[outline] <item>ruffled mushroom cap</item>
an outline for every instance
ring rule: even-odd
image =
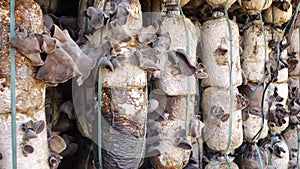
[[[23,123],[21,127],[22,129],[25,133],[24,140],[28,140],[30,139],[37,138],[40,133],[44,130],[45,126],[45,122],[43,120],[35,121],[35,122],[32,120],[30,120],[25,123]]]
[[[199,79],[204,79],[208,78],[208,75],[206,66],[202,63],[198,63],[196,66],[196,68],[195,77]]]
[[[57,42],[57,46],[54,52],[51,53],[46,57],[45,64],[39,69],[37,74],[37,78],[44,81],[48,83],[54,84],[63,83],[79,74],[80,74],[72,58],[61,46],[60,42],[58,40]]]
[[[104,26],[104,19],[105,15],[103,15],[103,13],[99,11],[98,11],[93,7],[88,7],[86,11],[86,15],[89,17],[89,23],[91,26],[92,27],[96,29],[99,29]]]
[[[260,168],[260,158],[262,161],[263,166],[267,166],[268,158],[266,152],[266,151],[261,148],[259,149],[260,157],[257,151],[254,146],[255,145],[247,145],[246,148],[246,150],[244,150],[242,155],[237,158],[238,163],[240,168],[243,169],[251,169]]]
[[[56,41],[55,39],[51,37],[49,33],[44,33],[40,34],[35,34],[35,35],[39,42],[41,50],[43,51],[41,52],[44,52],[48,54],[54,52],[54,51],[56,48]]]
[[[32,146],[26,142],[22,145],[23,156],[24,154],[25,157],[29,155],[27,154],[30,154],[34,152],[34,150],[33,146]]]
[[[275,136],[273,139],[273,144],[271,145],[270,146],[269,150],[272,154],[271,159],[272,163],[272,167],[277,168],[288,168],[289,162],[289,149],[287,143],[283,140],[279,138],[277,137],[279,136]]]
[[[184,13],[187,15],[191,15],[197,13],[197,11],[198,7],[206,0],[191,0],[184,6],[183,7]]]
[[[96,63],[96,61],[90,58],[85,54],[83,52],[79,47],[72,39],[69,34],[67,30],[61,31],[55,24],[55,28],[53,37],[57,39],[61,42],[61,46],[66,53],[71,57],[76,66],[75,66],[79,73],[75,75],[79,75],[78,79],[77,77],[77,82],[79,86],[83,83],[85,79],[87,79],[89,75],[91,70],[95,67]]]
[[[135,57],[137,58],[138,62],[138,66],[142,69],[152,71],[159,70],[161,69],[159,65],[156,62],[154,55],[153,49],[149,47],[145,47],[143,48],[137,49],[135,53]]]
[[[57,169],[61,161],[61,160],[63,157],[58,154],[52,154],[49,158],[49,163],[50,169]]]
[[[21,52],[28,53],[37,52],[37,53],[41,52],[39,42],[34,35],[35,34],[29,33],[28,33],[26,29],[22,27],[19,27],[19,29],[16,33],[15,37],[10,41],[10,44],[16,48]]]
[[[70,145],[69,143],[67,147],[64,151],[63,150],[60,154],[65,158],[69,157],[73,155],[77,152],[78,148],[78,144],[76,143],[70,143]]]
[[[282,2],[277,2],[280,4],[277,4],[273,3],[273,5],[267,9],[265,11],[263,17],[266,23],[283,24],[287,22],[291,19],[292,15],[292,6],[290,2],[290,0],[286,0]],[[274,13],[274,17],[273,19],[273,15]]]
[[[189,76],[193,75],[196,71],[196,66],[195,66],[193,61],[192,61],[190,56],[189,56],[185,50],[179,49],[176,51],[176,55],[178,58],[178,63],[179,69],[184,75]]]
[[[156,34],[158,30],[158,27],[156,27],[152,25],[149,25],[151,26],[141,28],[140,33],[138,35],[138,41],[143,44],[147,44],[151,43],[155,41],[157,37]]]
[[[58,110],[60,113],[63,112],[67,114],[69,119],[73,120],[76,119],[75,111],[74,106],[71,100],[64,102],[59,108],[59,110]]]
[[[204,122],[203,124],[200,120],[200,116],[199,115],[195,115],[195,116],[191,121],[189,125],[190,129],[191,135],[193,138],[198,138],[202,136],[202,129],[204,126]]]
[[[185,129],[181,129],[177,131],[176,135],[177,139],[175,143],[175,146],[181,148],[185,150],[191,150],[192,148],[190,141],[188,141],[187,136],[186,130]]]
[[[129,35],[128,35],[120,24],[116,22],[112,22],[114,23],[110,23],[109,25],[112,30],[112,36],[111,38],[117,42],[113,43],[114,45],[119,42],[128,42],[133,38]]]
[[[147,109],[148,113],[150,113],[154,111],[158,108],[159,104],[159,102],[157,100],[153,99],[149,99],[148,101],[148,105]]]
[[[152,46],[155,51],[157,54],[160,53],[166,52],[170,47],[171,42],[171,38],[169,33],[167,32],[164,34],[162,34],[158,35],[157,39],[153,42]]]
[[[250,10],[257,11],[257,12],[261,11],[270,7],[272,3],[272,0],[265,0],[267,1],[261,0],[238,0],[239,5],[243,7],[248,10]]]
[[[61,153],[67,146],[64,140],[64,139],[57,135],[55,135],[51,136],[48,140],[49,146],[51,151],[55,152],[56,153]]]
[[[20,27],[18,32],[17,32],[15,37],[10,41],[10,43],[13,47],[17,48],[18,51],[28,58],[31,62],[33,66],[40,66],[44,64],[43,60],[41,59],[40,52],[42,52],[40,48],[40,44],[35,34],[31,34],[27,32],[27,30],[21,27]]]

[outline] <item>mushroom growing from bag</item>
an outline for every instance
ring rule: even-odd
[[[228,150],[232,150],[238,148],[242,144],[243,140],[242,118],[242,114],[241,110],[238,106],[236,97],[233,98],[233,104],[232,113],[230,116],[230,108],[229,104],[230,98],[230,91],[227,89],[215,87],[210,87],[205,89],[202,95],[202,102],[203,120],[205,125],[203,133],[204,137],[204,141],[209,147],[215,151],[219,151],[224,152],[227,148],[227,144],[230,144]],[[231,132],[229,128],[230,122],[230,118],[232,118],[232,129]],[[231,141],[232,142],[228,143],[228,134],[231,133]],[[235,96],[238,92],[236,88],[233,91],[233,96]]]
[[[141,7],[139,1],[135,0],[134,1],[117,3],[115,0],[113,5],[117,8],[121,8],[117,12],[102,30],[96,30],[89,38],[89,43],[83,46],[87,56],[98,59],[97,66],[91,71],[90,75],[80,87],[73,81],[73,86],[76,91],[73,96],[77,99],[73,100],[78,119],[79,128],[82,134],[93,140],[97,140],[96,134],[97,114],[97,94],[95,91],[95,85],[97,82],[98,66],[101,67],[102,84],[101,98],[102,100],[101,111],[102,137],[103,168],[123,168],[134,169],[139,168],[143,161],[145,149],[145,143],[147,108],[147,72],[139,66],[136,54],[139,49],[139,44],[137,36],[142,27]],[[120,16],[125,6],[123,5],[128,5],[128,16],[124,16],[126,19]],[[103,34],[103,44],[99,43],[99,34]],[[88,93],[88,98],[83,97],[84,92]],[[85,99],[89,101],[85,105]]]
[[[268,164],[272,167],[277,168],[288,169],[289,165],[289,158],[290,160],[289,152],[289,148],[286,142],[282,139],[277,136],[276,136],[272,138],[274,140],[272,145],[270,145],[271,149],[270,147],[271,152],[268,152],[268,156],[271,155],[271,164]],[[269,153],[271,153],[272,151],[272,154]]]
[[[79,47],[72,39],[69,34],[67,30],[63,30],[63,31],[57,26],[55,24],[54,34],[53,36],[61,42],[61,48],[72,57],[73,61],[74,62],[79,73],[79,77],[77,78],[77,82],[79,86],[83,83],[84,80],[88,78],[89,75],[91,70],[95,67],[96,61],[88,57]]]
[[[254,141],[267,137],[269,128],[268,125],[267,115],[268,113],[268,92],[265,93],[263,105],[262,106],[262,102],[264,91],[264,89],[262,85],[258,86],[258,84],[248,83],[247,85],[239,86],[239,92],[243,94],[249,98],[249,106],[242,111],[243,128],[244,138],[248,141]],[[264,115],[264,121],[261,120]],[[258,138],[258,133],[260,130],[259,136]],[[264,114],[261,114],[263,110]],[[262,129],[260,128],[263,127]]]
[[[205,22],[201,29],[201,37],[202,41],[201,42],[202,60],[203,64],[207,67],[207,71],[209,78],[202,80],[201,86],[206,87],[211,86],[229,88],[229,75],[230,73],[228,68],[230,59],[230,46],[228,26],[225,18],[220,18],[218,19],[210,20]],[[233,86],[237,86],[242,84],[242,76],[240,67],[239,42],[239,31],[238,27],[236,23],[232,21],[230,21],[232,28],[233,41],[232,42],[232,60],[233,64],[232,77],[232,82]],[[218,34],[214,33],[218,31]]]
[[[209,162],[205,167],[204,169],[229,169],[229,165],[231,169],[237,169],[239,168],[237,164],[233,161],[235,159],[231,157],[230,156],[227,163],[226,159],[223,157],[217,157],[217,159],[213,159],[209,161]]]
[[[284,132],[283,135],[286,142],[289,148],[290,158],[290,167],[297,167],[295,166],[300,164],[298,163],[297,165],[297,158],[299,158],[298,155],[298,150],[299,152],[298,145],[298,134],[299,126],[294,125],[290,125]]]
[[[257,14],[263,10],[264,10],[270,7],[272,3],[272,0],[238,0],[239,5],[248,10],[248,12],[250,15],[253,14]]]
[[[178,4],[174,1],[166,1],[167,13],[162,19],[160,36],[153,43],[154,51],[158,53],[159,66],[161,67],[161,76],[154,79],[155,90],[150,91],[152,98],[158,100],[160,106],[153,112],[157,115],[150,118],[161,125],[161,132],[158,134],[161,136],[161,140],[157,141],[156,144],[148,146],[150,150],[155,150],[160,153],[150,156],[150,161],[154,168],[174,168],[181,169],[187,165],[189,156],[192,148],[191,143],[191,131],[185,126],[191,121],[188,119],[193,119],[193,113],[195,104],[196,84],[196,78],[193,76],[196,71],[196,57],[197,33],[192,22],[188,19],[179,15]],[[184,22],[186,25],[189,38],[186,36]],[[189,43],[190,50],[187,50],[187,43]],[[148,137],[147,140],[151,140],[152,137]],[[187,42],[187,37],[190,42]]]
[[[293,65],[293,69],[290,69],[289,74],[289,76],[296,76],[296,77],[300,75],[300,59],[299,38],[299,29],[295,29],[291,34],[290,42],[290,46],[288,48],[288,53],[292,56],[288,56],[291,58],[289,59],[294,59],[298,61]]]
[[[265,10],[263,16],[264,20],[266,23],[270,23],[279,24],[279,25],[283,24],[287,22],[291,19],[293,10],[292,11],[292,7],[291,0],[285,0],[274,3],[276,2],[273,2],[272,6]]]
[[[268,55],[271,51],[271,46],[270,48],[269,42],[272,38],[272,31],[270,27],[266,26],[264,27],[265,31],[266,41],[266,50],[267,54],[265,57],[264,33],[262,30],[261,24],[259,22],[255,21],[254,22],[251,26],[247,27],[243,33],[243,52],[241,56],[241,65],[248,82],[255,83],[257,83],[263,78],[264,74],[265,58],[267,61],[269,57]]]
[[[1,81],[0,88],[0,129],[0,151],[2,155],[2,160],[0,160],[0,164],[1,168],[9,169],[12,168],[12,142],[11,127],[12,129],[11,106],[12,102],[11,95],[13,88],[10,84],[10,79],[15,77],[16,110],[16,140],[16,146],[17,166],[23,168],[38,168],[49,169],[48,161],[49,149],[47,145],[47,134],[46,130],[35,129],[34,125],[31,125],[25,133],[22,126],[29,121],[35,122],[38,121],[45,121],[45,112],[44,108],[45,104],[45,93],[46,83],[36,78],[37,70],[37,65],[41,65],[42,63],[39,57],[40,46],[35,38],[35,34],[42,34],[44,29],[42,12],[39,5],[32,0],[24,1],[17,0],[15,4],[15,27],[18,28],[22,27],[23,32],[28,32],[28,36],[24,39],[25,41],[31,38],[36,46],[26,46],[30,48],[26,52],[20,48],[15,48],[15,67],[16,73],[14,77],[10,77],[10,51],[11,47],[8,41],[13,32],[9,32],[11,23],[10,12],[10,1],[4,0],[0,4],[0,49],[0,61],[1,59],[0,70]],[[37,62],[30,60],[32,58],[25,55],[27,54],[36,54]],[[16,32],[15,38],[22,38],[19,36],[21,32]]]
[[[249,143],[249,145],[246,145],[246,150],[243,150],[243,153],[238,157],[237,158],[237,162],[240,168],[240,169],[257,168],[261,168],[261,164],[261,162],[263,166],[262,167],[265,168],[267,167],[268,159],[267,153],[263,148],[259,148],[258,151],[255,149],[255,145]],[[260,161],[261,160],[263,161]]]
[[[54,84],[63,83],[81,73],[79,71],[71,56],[63,49],[59,40],[56,40],[56,48],[52,53],[48,54],[46,58],[45,63],[38,71],[37,76],[37,78],[51,84]]]
[[[289,114],[287,110],[288,88],[288,84],[286,83],[275,84],[277,83],[270,85],[269,90],[269,100],[270,101],[269,106],[269,114],[268,119],[270,130],[274,133],[278,133],[278,134],[285,130],[288,127],[289,123]]]

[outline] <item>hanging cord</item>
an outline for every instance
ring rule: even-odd
[[[102,102],[102,70],[100,66],[98,69],[98,82],[97,86],[98,100],[97,109],[98,113],[97,120],[97,131],[98,143],[97,141],[98,147],[98,152],[99,168],[102,169],[103,169],[102,156],[102,120],[101,122],[102,116],[101,108]],[[103,28],[101,28],[100,37],[100,45],[102,45],[103,41]],[[103,11],[104,11],[106,6],[106,1],[103,7]]]
[[[261,155],[260,150],[256,142],[255,141],[254,145],[258,155],[261,169],[264,169],[263,164],[262,156]]]
[[[298,3],[297,7],[292,20],[289,20],[289,21],[283,30],[281,34],[280,38],[277,43],[277,55],[276,59],[277,61],[277,65],[279,65],[280,60],[281,62],[280,53],[280,42],[283,38],[283,36],[284,36],[288,26],[289,25],[291,24],[290,31],[293,30],[293,29],[297,16],[298,13],[300,8],[300,3]],[[272,165],[271,156],[272,156],[272,152],[270,152],[269,158],[268,163],[269,161],[269,165]],[[272,20],[274,26],[274,9],[272,5]],[[271,146],[273,145],[274,139],[274,134],[272,134],[271,142]],[[299,39],[300,41],[300,37],[299,35]],[[271,82],[267,83],[270,84],[270,83]],[[290,32],[289,35],[290,37]],[[273,39],[273,34],[272,37]],[[300,36],[300,33],[299,34]]]
[[[271,166],[272,166],[272,154],[273,154],[271,150],[270,152],[269,155],[270,153],[268,160],[268,165]],[[272,147],[274,143],[275,138],[273,134],[271,132],[272,135],[270,145],[270,147]]]
[[[232,122],[233,104],[233,88],[232,75],[233,63],[233,58],[232,47],[233,47],[232,43],[232,39],[233,35],[232,34],[232,30],[228,14],[227,10],[228,0],[226,0],[225,13],[227,23],[229,32],[230,48],[230,63],[229,67],[230,73],[230,113],[229,130],[228,140],[226,150],[227,152],[229,148],[231,143],[232,127]]]
[[[259,130],[256,134],[251,140],[253,142],[257,137],[257,140],[260,136],[264,126],[265,121],[264,118],[264,107],[265,91],[267,90],[268,86],[267,86],[265,81],[267,73],[266,68],[267,56],[268,58],[267,51],[267,45],[266,34],[263,19],[262,21],[262,17],[261,10],[259,14],[259,15],[261,27],[262,27],[263,36],[264,42],[264,75],[262,79],[263,79],[261,83],[263,82],[263,86],[264,90],[262,97],[261,104],[261,125]],[[252,96],[253,96],[256,90],[261,84],[258,84],[254,91],[253,90]],[[263,7],[264,8],[266,4],[267,1],[265,0]],[[262,160],[260,157],[260,161],[262,165]],[[257,146],[256,143],[255,141],[255,146]],[[262,166],[261,166],[262,168],[264,167]],[[259,153],[258,151],[257,153]]]
[[[230,49],[230,62],[229,66],[230,76],[230,112],[229,127],[229,131],[227,143],[226,150],[226,152],[228,151],[231,143],[232,129],[232,125],[233,107],[233,84],[232,79],[233,61],[233,52],[232,54],[233,49],[232,40],[233,42],[232,28],[230,22],[230,20],[228,14],[227,8],[228,4],[228,0],[226,0],[225,7],[225,15],[227,23],[229,33]],[[227,153],[225,153],[224,157],[225,157],[227,164],[229,169],[231,169],[231,168],[230,164],[228,160],[228,156]]]
[[[298,124],[296,125],[297,129],[297,150],[298,148],[297,155],[297,163],[296,167],[297,166],[296,168],[299,168],[299,164],[300,152],[300,133]],[[298,40],[300,43],[300,23],[298,20]],[[299,12],[299,8],[298,8],[300,5],[300,4],[299,2],[297,8]],[[300,49],[300,46],[298,46],[298,49]],[[299,76],[298,78],[300,78]]]
[[[88,169],[89,167],[89,165],[90,155],[93,149],[93,142],[89,150],[85,164],[85,169]]]
[[[186,113],[185,126],[186,134],[188,134],[189,130],[189,117],[190,111],[189,113],[190,101],[191,84],[191,79],[189,75],[187,78],[188,88],[188,92],[186,104]],[[190,40],[187,26],[185,22],[185,18],[180,2],[180,0],[178,0],[178,6],[183,23],[185,31],[186,37],[186,50],[188,55],[190,56]],[[182,165],[183,165],[185,157],[185,151],[184,151],[182,159]]]
[[[300,7],[300,3],[299,2],[295,12],[292,20],[290,20],[289,21],[283,30],[281,34],[280,38],[277,43],[277,55],[276,60],[277,58],[277,62],[278,66],[280,61],[281,61],[280,54],[281,50],[280,52],[280,42],[283,38],[283,37],[285,34],[288,27],[288,25],[290,25],[291,23],[292,27],[295,23]],[[271,151],[269,158],[269,162],[271,165],[271,157],[272,153]],[[271,141],[271,145],[272,145],[274,140],[274,136],[273,134]],[[290,28],[290,32],[292,29],[294,28]],[[284,140],[282,137],[282,136],[280,137]],[[292,24],[291,22],[292,21]],[[300,37],[299,38],[300,40]]]
[[[141,148],[142,148],[140,156],[139,160],[140,159],[142,160],[144,158],[145,148],[144,148],[146,143],[147,133],[147,113],[145,114],[144,132],[143,138],[142,142],[142,144]],[[147,112],[149,111],[148,110],[148,102],[146,102],[146,112]],[[146,85],[146,92],[148,95],[148,88]]]
[[[287,39],[290,39],[290,37],[294,29],[296,18],[297,20],[298,13],[300,9],[300,3],[298,3],[298,4],[295,11],[293,18],[292,23],[290,27],[289,38]]]
[[[102,98],[102,75],[101,68],[99,68],[98,73],[98,120],[97,118],[98,124],[98,151],[99,165],[100,169],[102,169],[103,168],[102,163],[102,144],[101,127],[102,123],[101,120],[102,116],[101,112]]]
[[[263,82],[263,86],[264,90],[262,97],[261,104],[261,125],[259,130],[256,134],[251,140],[253,142],[257,137],[257,140],[260,136],[264,126],[265,120],[264,113],[264,109],[265,91],[267,90],[268,86],[267,86],[265,81],[267,74],[266,68],[267,56],[267,49],[266,34],[263,20],[262,19],[262,15],[260,10],[259,16],[262,29],[263,33],[264,43],[264,73],[261,83]],[[254,145],[258,155],[261,169],[264,169],[263,162],[259,148],[256,141],[255,141]],[[256,89],[262,84],[258,84],[254,91],[253,90],[252,97],[254,94],[255,91],[256,93]],[[266,0],[265,1],[263,7],[263,9],[266,4]]]
[[[10,76],[11,96],[11,121],[12,129],[11,127],[12,145],[12,163],[13,169],[17,169],[17,147],[16,122],[16,90],[15,75],[16,77],[15,68],[15,50],[11,45],[10,47]],[[13,39],[15,35],[15,0],[11,0],[10,3],[10,39]]]
[[[190,76],[186,77],[188,78],[188,92],[186,106],[186,114],[185,129],[187,134],[189,130],[189,115],[190,99],[191,86],[190,82],[191,84],[190,80],[191,82]],[[190,42],[188,30],[187,26],[185,22],[185,17],[183,12],[182,9],[180,2],[180,0],[178,0],[178,5],[182,19],[184,25],[186,37],[186,50],[188,55],[190,56]]]
[[[97,117],[98,125],[98,155],[99,165],[100,169],[103,169],[102,158],[102,137],[101,132],[102,134],[101,127],[102,123],[101,122],[102,115],[101,111],[102,99],[102,71],[101,67],[99,67],[98,72],[98,119]],[[103,30],[101,27],[100,38],[100,46],[103,42]]]
[[[140,161],[141,160],[139,163],[141,162],[144,157],[145,151],[146,151],[146,147],[147,131],[147,123],[148,117],[147,119],[148,113],[146,113],[145,116],[144,129],[144,133],[142,141],[141,152],[140,156],[139,157]],[[148,85],[145,86],[146,90],[145,94],[146,93],[148,99]],[[153,17],[151,12],[150,18],[151,16],[150,24],[154,24],[152,23],[153,21]],[[146,103],[146,112],[148,112],[148,100]],[[151,0],[151,11],[152,13],[153,4],[153,0]],[[151,84],[150,88],[151,88],[150,90],[152,91],[153,90],[153,86]],[[160,19],[161,17],[162,10],[160,13]]]

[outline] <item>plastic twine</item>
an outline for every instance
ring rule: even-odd
[[[102,162],[102,149],[101,151],[102,146],[101,125],[102,125],[101,120],[102,116],[101,112],[102,96],[102,75],[101,68],[99,68],[98,73],[98,117],[97,119],[98,123],[97,127],[98,125],[98,153],[99,165],[100,169],[104,168],[103,167]]]
[[[226,0],[225,7],[225,15],[228,28],[229,33],[230,49],[230,62],[229,66],[230,76],[230,110],[229,127],[229,132],[227,141],[226,152],[228,151],[231,143],[232,130],[232,126],[233,104],[233,85],[232,78],[233,60],[233,52],[232,54],[233,49],[232,40],[233,42],[232,28],[230,22],[230,20],[228,14],[227,8],[228,4],[228,0]],[[231,169],[231,168],[230,164],[228,160],[228,156],[225,152],[224,158],[225,157],[227,164],[229,169]]]
[[[257,143],[254,143],[255,148],[257,152],[259,159],[261,169],[264,169],[263,164],[263,162],[261,154],[258,146]]]
[[[189,117],[190,111],[189,113],[190,101],[191,85],[191,79],[189,75],[187,78],[188,92],[186,104],[186,114],[185,125],[186,135],[189,131]],[[180,2],[180,0],[178,0],[178,6],[183,23],[185,31],[186,37],[186,50],[188,55],[190,55],[190,40],[187,26],[185,22],[185,18]],[[184,163],[185,155],[185,151],[184,151],[182,159],[182,164]]]
[[[292,23],[290,27],[289,38],[290,39],[291,34],[294,28],[295,22],[297,18],[299,10],[300,10],[300,3],[298,3],[298,4],[293,17]]]
[[[86,161],[85,162],[85,169],[89,169],[89,165],[90,155],[93,149],[93,144],[92,144],[89,150]]]
[[[185,125],[186,135],[189,131],[189,117],[190,111],[189,106],[190,108],[191,91],[191,77],[189,76],[187,77],[188,81],[188,92],[186,104],[185,121]],[[184,27],[186,39],[186,51],[189,56],[191,52],[190,49],[190,39],[188,29],[185,22],[185,17],[180,4],[180,0],[178,0],[178,6],[182,20]],[[185,156],[185,150],[182,159],[182,164],[183,164]]]
[[[267,87],[265,81],[267,72],[266,71],[266,64],[268,55],[267,54],[267,45],[266,34],[263,19],[262,21],[262,17],[261,10],[259,14],[259,15],[261,27],[262,27],[263,36],[264,42],[264,74],[263,78],[264,90],[265,91]],[[264,92],[262,97],[261,104],[261,121],[261,125],[259,130],[256,134],[251,140],[252,141],[254,141],[254,139],[259,138],[264,126],[265,121],[264,118],[264,100],[265,94]],[[263,7],[263,9],[267,1],[265,0]],[[262,162],[261,159],[260,157],[260,162]],[[261,85],[259,84],[257,87],[258,87]],[[258,151],[257,153],[259,153]],[[261,167],[263,167],[262,165]]]
[[[11,127],[12,143],[12,163],[13,169],[17,169],[17,141],[16,136],[17,138],[16,131],[16,93],[15,74],[15,50],[11,45],[10,47],[10,76],[11,96],[11,121],[12,129]],[[15,0],[11,0],[10,3],[10,39],[13,39],[15,35]]]
[[[140,156],[140,159],[144,159],[143,158],[145,152],[145,148],[144,148],[146,144],[147,132],[147,112],[145,116],[144,130],[144,133],[142,143],[141,149],[142,148]],[[146,113],[147,111],[148,113],[148,102],[146,102]],[[146,93],[148,93],[148,90],[146,85]]]
[[[233,52],[232,54],[233,49],[232,40],[233,42],[232,36],[233,38],[232,32],[232,28],[230,22],[230,21],[227,10],[228,0],[226,0],[225,11],[225,15],[228,27],[229,32],[230,48],[230,62],[229,66],[230,74],[230,111],[229,132],[227,145],[226,150],[227,152],[229,148],[231,143],[232,129],[232,123],[233,105],[233,85],[232,78],[233,60]]]
[[[255,93],[256,89],[261,85],[262,81],[264,85],[263,86],[264,89],[261,102],[261,123],[259,131],[256,134],[251,140],[253,142],[257,137],[257,140],[260,136],[264,126],[265,121],[264,116],[264,107],[265,93],[269,85],[266,85],[265,78],[266,80],[267,74],[266,68],[267,56],[267,48],[266,35],[265,30],[264,23],[262,19],[262,15],[260,11],[259,16],[261,25],[263,34],[264,42],[264,74],[262,80],[256,87],[252,94],[251,95]],[[254,144],[258,155],[261,169],[264,169],[263,162],[259,148],[257,145],[257,142],[254,143]],[[263,6],[264,7],[266,3],[266,0]]]
[[[191,82],[190,76],[186,77],[188,78],[188,92],[186,106],[186,117],[185,126],[186,124],[185,129],[187,134],[189,130],[189,115],[190,99],[191,86],[190,82],[191,84],[190,80]],[[178,5],[182,19],[184,25],[186,37],[186,50],[188,55],[190,55],[190,42],[189,42],[190,40],[187,26],[185,22],[185,17],[183,13],[182,8],[180,4],[180,0],[178,0]]]
[[[98,115],[97,119],[98,123],[97,125],[98,129],[98,152],[99,168],[102,169],[103,169],[102,158],[102,137],[101,132],[102,134],[101,127],[102,123],[101,122],[102,115],[101,111],[102,99],[102,71],[101,67],[99,67],[98,72],[98,105],[97,104]],[[100,36],[100,46],[103,42],[103,29],[101,29]]]

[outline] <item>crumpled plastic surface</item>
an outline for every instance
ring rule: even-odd
[[[101,124],[102,149],[103,157],[103,168],[115,169],[119,168],[134,169],[138,168],[141,164],[143,159],[145,146],[144,141],[146,113],[146,96],[145,88],[134,87],[130,88],[118,87],[103,87],[102,92],[102,100],[101,115],[102,113]],[[75,80],[73,82],[73,101],[79,126],[78,127],[82,134],[97,143],[98,140],[97,135],[97,117],[98,113],[97,108],[97,95],[95,86],[97,86],[97,79],[98,68],[95,68],[90,75],[81,86],[78,86]]]

